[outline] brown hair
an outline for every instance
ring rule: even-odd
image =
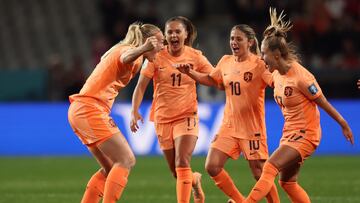
[[[250,51],[255,54],[258,55],[260,55],[260,52],[258,44],[258,40],[257,40],[255,31],[249,26],[245,24],[240,24],[233,26],[234,27],[230,30],[232,31],[236,29],[237,29],[244,33],[248,39],[249,40],[253,39],[254,41],[253,45],[250,47]]]
[[[181,16],[176,16],[171,18],[166,21],[165,25],[171,22],[175,21],[179,21],[184,25],[186,30],[188,34],[187,38],[185,40],[184,44],[191,47],[197,36],[197,31],[195,27],[189,19],[185,17]]]
[[[269,11],[270,15],[271,23],[265,30],[263,34],[264,37],[263,42],[271,51],[273,51],[277,49],[279,50],[281,55],[285,60],[290,61],[299,61],[299,58],[294,46],[286,41],[287,33],[292,27],[290,21],[284,21],[285,13],[284,15],[283,10],[278,17],[277,13],[275,8],[270,8]]]

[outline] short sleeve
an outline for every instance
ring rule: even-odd
[[[155,64],[152,62],[150,62],[146,59],[143,64],[141,68],[141,72],[139,72],[143,75],[144,75],[149,78],[153,78],[155,70]]]
[[[321,95],[322,95],[322,91],[315,78],[311,73],[307,73],[303,74],[299,77],[298,84],[299,89],[307,98],[311,100],[315,100],[317,98]]]
[[[272,73],[271,74],[269,70],[265,69],[262,74],[261,76],[263,81],[268,85],[268,86],[273,88],[274,86],[273,74]]]
[[[223,83],[222,70],[222,64],[223,58],[221,59],[220,60],[214,69],[210,72],[209,76],[215,80],[218,84],[222,84]]]
[[[198,56],[198,67],[197,71],[201,72],[202,73],[209,73],[214,69],[212,65],[205,56],[200,53]]]

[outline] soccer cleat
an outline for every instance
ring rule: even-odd
[[[226,202],[229,203],[237,203],[232,199],[230,199]]]
[[[205,195],[202,189],[201,184],[201,174],[197,172],[194,172],[193,175],[193,181],[192,190],[194,199],[194,203],[204,203],[205,201]]]

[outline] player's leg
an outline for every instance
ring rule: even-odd
[[[113,165],[107,177],[105,184],[103,203],[114,203],[120,198],[123,191],[127,183],[130,170],[135,164],[135,157],[126,140],[124,136],[119,132],[118,132],[105,141],[98,145],[98,147],[102,153],[112,161]]]
[[[259,180],[262,172],[263,166],[265,162],[265,160],[249,160],[248,163],[253,175],[256,180]],[[280,201],[276,185],[274,182],[269,192],[266,196],[267,202],[272,203],[279,203]]]
[[[169,149],[163,150],[163,153],[166,160],[169,168],[173,176],[173,177],[177,178],[175,167],[175,148],[173,148]]]
[[[82,198],[81,203],[98,203],[101,199],[103,197],[106,178],[106,177],[112,166],[112,162],[96,147],[92,146],[88,146],[88,149],[96,159],[102,168],[100,169],[95,173],[93,175],[88,182],[86,189]]]
[[[254,202],[258,202],[268,194],[274,183],[274,179],[281,170],[289,166],[302,160],[300,153],[295,149],[289,146],[285,145],[281,145],[271,156],[265,163],[263,169],[262,174],[260,178],[255,185],[251,191],[245,202],[249,202],[250,203]]]
[[[183,135],[177,137],[174,139],[175,149],[175,165],[177,177],[177,195],[178,203],[190,203],[190,197],[193,179],[193,174],[190,165],[191,157],[197,141],[197,136],[191,135]]]
[[[93,107],[80,102],[73,102],[70,106],[68,111],[68,115],[69,123],[77,136],[81,140],[83,144],[87,145],[88,149],[93,155],[96,159],[102,168],[95,173],[89,180],[85,191],[81,201],[83,203],[96,203],[100,201],[103,195],[107,173],[109,172],[111,168],[113,163],[96,147],[95,143],[99,140],[101,140],[101,136],[107,136],[101,133],[97,133],[96,129],[99,129],[97,125],[110,129],[107,127],[108,121],[101,118],[107,117],[107,115],[103,116],[92,116],[95,115],[101,115],[104,113]],[[89,114],[89,112],[93,112],[98,110],[98,114]],[[97,128],[93,129],[92,127],[96,125]]]
[[[224,168],[224,166],[229,157],[229,155],[223,152],[216,148],[212,147],[211,147],[208,153],[206,160],[205,167],[207,171],[210,176],[214,181],[216,186],[225,194],[234,201],[237,202],[241,202],[244,200],[244,196],[240,193],[229,174],[228,174]]]
[[[299,171],[301,166],[300,163],[293,163],[295,164],[289,166],[285,168],[280,172],[280,176],[279,183],[280,185],[288,195],[292,202],[306,203],[310,203],[311,202],[309,197],[305,190],[298,184],[297,179]]]
[[[267,140],[265,139],[261,139],[261,137],[259,134],[255,134],[252,138],[248,140],[246,139],[242,139],[241,138],[240,143],[244,156],[248,162],[254,178],[257,180],[259,180],[262,173],[263,167],[265,162],[269,157],[268,153]],[[267,202],[273,203],[277,203],[280,202],[280,201],[275,182],[273,185],[270,190],[270,191],[266,196]]]

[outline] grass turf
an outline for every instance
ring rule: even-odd
[[[96,161],[90,157],[1,157],[0,162],[0,203],[6,202],[19,203],[74,203],[79,202],[88,179],[98,168]],[[300,173],[300,183],[307,191],[313,202],[326,203],[347,203],[360,202],[360,156],[315,156],[306,161]],[[168,169],[165,160],[161,157],[137,157],[137,163],[130,176],[127,188],[119,202],[136,203],[163,203],[176,202],[175,181]],[[226,167],[241,192],[246,196],[255,182],[252,178],[247,164],[242,158],[236,161],[229,160]],[[205,157],[194,157],[192,161],[193,170],[203,173],[202,183],[206,196],[206,203],[225,203],[228,198],[216,187],[204,170]],[[290,202],[284,192],[278,187],[282,202]]]

